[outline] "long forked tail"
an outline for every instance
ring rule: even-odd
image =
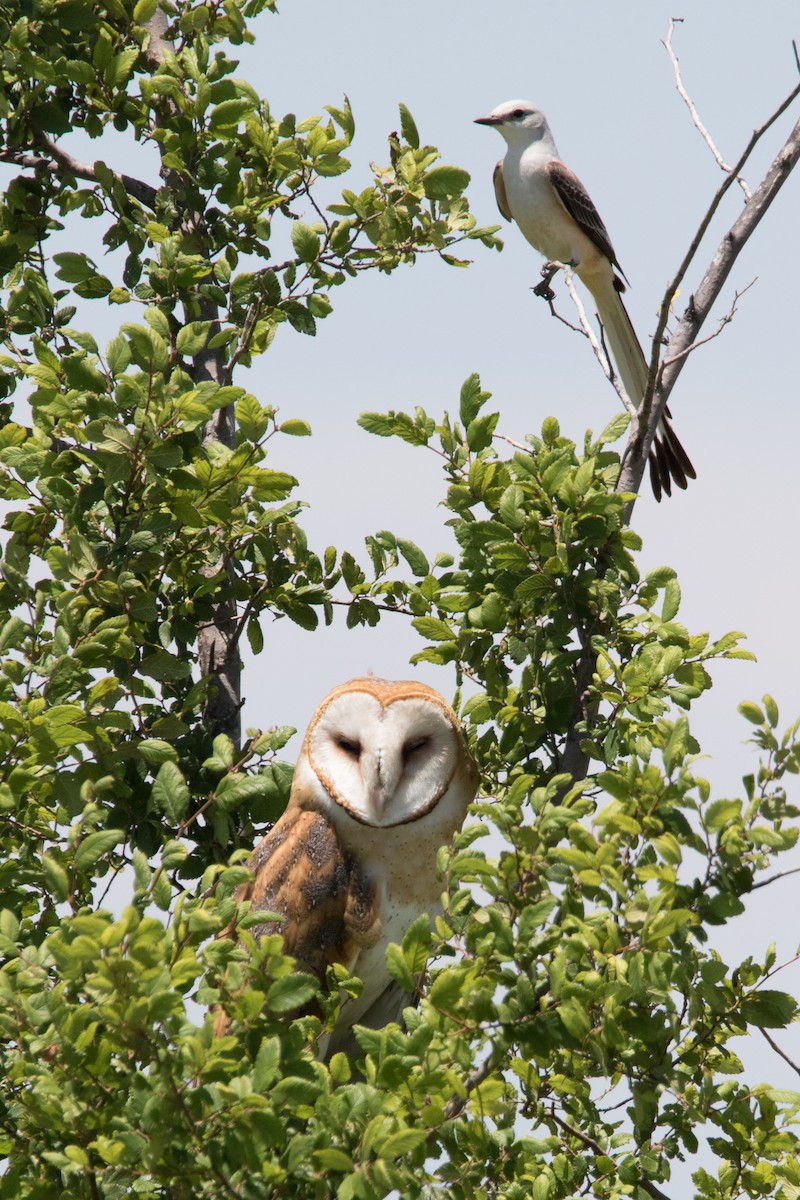
[[[602,286],[589,286],[598,309],[598,314],[608,339],[613,358],[629,398],[638,408],[642,402],[647,384],[648,366],[636,334],[621,297],[622,281],[614,277],[613,283],[605,279]],[[696,479],[695,469],[671,426],[669,409],[665,409],[650,450],[649,463],[651,486],[657,502],[661,500],[663,494],[671,496],[673,483],[681,489],[686,489],[689,479]]]

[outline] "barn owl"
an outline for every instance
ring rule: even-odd
[[[351,1029],[356,1022],[376,1029],[398,1019],[411,997],[391,977],[385,964],[388,943],[400,941],[418,914],[439,912],[441,887],[436,870],[437,851],[460,828],[478,785],[478,768],[468,750],[454,712],[438,692],[418,682],[390,682],[370,676],[354,679],[334,689],[316,710],[304,738],[286,811],[254,851],[254,879],[240,887],[236,898],[250,901],[251,909],[278,912],[285,920],[252,927],[255,938],[281,931],[286,952],[297,959],[298,968],[325,982],[327,966],[338,962],[363,981],[361,996],[345,1000],[329,1042],[319,1048],[326,1059],[338,1050],[359,1053]],[[220,1013],[215,1032],[224,1033],[228,1019]]]

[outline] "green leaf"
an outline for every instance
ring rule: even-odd
[[[573,1037],[581,1042],[590,1033],[592,1025],[590,1017],[584,1006],[576,998],[572,997],[563,1000],[558,1009],[558,1015],[566,1031]]]
[[[417,1129],[405,1128],[392,1133],[385,1140],[380,1142],[378,1148],[382,1157],[390,1160],[411,1152],[426,1143],[429,1134],[423,1129]]]
[[[499,412],[477,417],[469,423],[466,432],[468,446],[473,453],[478,453],[491,445],[493,434],[499,419]]]
[[[313,1150],[313,1159],[322,1171],[353,1172],[353,1159],[344,1151],[334,1147]]]
[[[740,1009],[743,1016],[748,1024],[761,1028],[785,1028],[798,1016],[798,1004],[791,995],[774,990],[764,989],[753,992],[742,999]]]
[[[766,714],[770,727],[774,729],[777,727],[779,719],[779,710],[776,702],[770,694],[765,694],[762,698]]]
[[[292,436],[301,436],[299,437],[311,436],[312,432],[311,426],[305,420],[295,419],[290,419],[281,423],[278,427],[279,432]]]
[[[427,172],[424,179],[424,187],[426,196],[431,199],[442,200],[447,200],[461,195],[469,184],[470,178],[469,173],[459,167],[448,165],[440,165]]]
[[[320,237],[314,230],[300,221],[295,221],[292,227],[291,234],[292,244],[297,255],[301,262],[311,263],[319,257],[320,249]]]
[[[139,56],[139,48],[124,49],[112,59],[105,69],[104,74],[104,80],[111,90],[120,88],[128,79]]]
[[[270,986],[266,995],[267,1004],[274,1013],[286,1013],[298,1009],[314,997],[320,988],[315,977],[298,972],[275,980]]]
[[[211,110],[208,123],[211,132],[230,132],[238,128],[239,124],[253,111],[255,106],[252,98],[244,97],[240,97],[233,99],[223,100]]]
[[[399,108],[401,124],[401,134],[406,143],[414,149],[418,149],[420,144],[418,129],[412,116],[408,108],[403,103],[399,103]]]
[[[152,18],[158,7],[159,0],[137,0],[133,12],[133,20],[135,24],[144,25]]]
[[[137,747],[138,754],[150,765],[159,765],[167,761],[177,762],[177,754],[174,748],[170,743],[160,739],[152,738],[142,740]]]
[[[482,391],[479,373],[474,373],[467,378],[462,386],[460,394],[460,405],[459,410],[462,423],[467,427],[475,419],[486,400],[490,398],[490,393]]]
[[[66,901],[69,895],[69,884],[67,872],[59,861],[51,853],[45,852],[42,857],[42,865],[45,879],[49,892],[57,902],[62,903]]]
[[[765,715],[761,708],[753,702],[747,701],[743,701],[738,706],[738,712],[747,720],[751,723],[757,725],[761,725],[765,724]]]
[[[662,619],[665,621],[671,621],[675,616],[679,610],[681,599],[681,590],[677,578],[667,580],[664,591],[664,599],[662,609]]]
[[[279,1037],[272,1037],[266,1039],[262,1042],[255,1059],[253,1074],[253,1086],[256,1092],[264,1093],[276,1077],[279,1068],[281,1055],[281,1046]]]
[[[74,861],[76,869],[84,872],[117,845],[125,840],[125,834],[123,830],[117,829],[98,830],[81,840],[76,851]]]
[[[188,811],[190,796],[189,789],[179,767],[173,761],[164,761],[152,786],[151,794],[153,802],[159,811],[163,812],[173,826],[180,824]]]
[[[397,540],[397,546],[415,576],[425,576],[429,574],[430,568],[428,560],[422,551],[412,542],[399,538]]]
[[[390,943],[386,951],[386,963],[392,978],[408,991],[412,992],[414,988],[414,977],[409,965],[406,960],[403,951],[398,945]]]
[[[58,267],[56,274],[58,278],[65,282],[72,283],[86,282],[97,274],[96,268],[86,254],[74,252],[61,252],[52,256]]]
[[[106,356],[109,369],[115,378],[124,374],[131,361],[131,352],[128,343],[124,337],[118,336],[108,343]]]
[[[411,625],[421,636],[429,640],[442,642],[453,640],[453,631],[445,622],[439,619],[430,617],[420,617],[412,620]]]
[[[179,354],[192,357],[200,353],[205,347],[209,339],[211,327],[211,323],[207,321],[195,321],[183,326],[178,332],[176,339],[176,348]]]

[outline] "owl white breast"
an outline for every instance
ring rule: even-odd
[[[439,911],[441,885],[436,872],[437,851],[460,827],[478,787],[478,769],[468,750],[454,712],[438,692],[417,682],[391,682],[370,677],[351,681],[335,689],[319,706],[306,732],[286,813],[255,850],[255,881],[243,886],[239,899],[250,898],[252,908],[281,912],[285,922],[251,930],[254,935],[282,931],[286,951],[323,982],[328,964],[340,962],[363,981],[361,997],[346,1002],[326,1053],[356,1048],[348,1035],[354,1022],[379,1027],[398,1017],[409,998],[388,974],[384,955],[389,942],[399,942],[418,914]]]

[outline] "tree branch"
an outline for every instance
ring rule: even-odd
[[[740,252],[766,213],[800,157],[800,120],[795,126],[750,200],[722,240],[696,291],[692,296],[669,344],[669,357],[659,366],[660,348],[673,297],[723,196],[761,136],[800,92],[799,84],[775,113],[753,136],[744,153],[714,198],[682,263],[663,300],[650,369],[650,383],[640,412],[639,429],[632,431],[625,452],[625,460],[617,487],[618,492],[638,492],[655,432],[688,355]],[[629,521],[633,504],[632,500],[626,507],[626,517]]]
[[[682,23],[683,18],[671,18],[667,38],[662,43],[667,51],[672,64],[677,90],[689,110],[693,122],[711,151],[721,170],[732,175],[732,169],[725,161],[702,122],[694,104],[683,84],[678,61],[672,46],[672,38],[676,24]],[[751,200],[751,192],[746,182],[741,175],[734,175],[742,190],[747,201]]]
[[[59,176],[69,175],[94,183],[98,182],[95,166],[80,161],[66,151],[55,141],[40,131],[36,131],[34,135],[35,143],[43,153],[37,154],[7,150],[0,154],[0,160],[29,169],[39,169],[44,168]],[[155,210],[157,189],[143,181],[124,173],[113,172],[114,176],[131,196],[150,209]]]
[[[494,1048],[482,1064],[471,1073],[464,1082],[465,1096],[453,1095],[446,1105],[443,1116],[443,1120],[451,1120],[461,1115],[467,1105],[471,1092],[489,1077],[498,1067],[498,1061],[501,1056]]]
[[[768,1043],[775,1052],[800,1076],[800,1066],[791,1059],[777,1044],[769,1035],[763,1027],[760,1031]]]
[[[201,676],[212,680],[204,710],[204,722],[211,737],[225,733],[238,748],[241,737],[241,662],[239,652],[234,556],[226,554],[204,566],[203,574],[212,578],[222,569],[229,580],[223,597],[214,601],[213,621],[203,624],[198,631],[198,663]],[[185,307],[187,320],[199,319],[210,324],[207,345],[192,357],[191,374],[196,383],[210,381],[221,386],[228,381],[222,348],[211,348],[208,344],[219,330],[219,309],[212,299],[200,294]],[[161,173],[165,185],[173,192],[178,216],[174,226],[195,243],[198,253],[208,255],[208,242],[203,214],[193,202],[198,198],[187,193],[187,179],[163,162]],[[158,8],[147,23],[148,39],[146,50],[148,60],[155,70],[174,52],[169,39],[169,21],[165,12]],[[235,412],[232,404],[217,410],[204,429],[203,446],[219,443],[232,451],[236,444]],[[162,127],[179,115],[175,102],[167,100],[153,123]]]

